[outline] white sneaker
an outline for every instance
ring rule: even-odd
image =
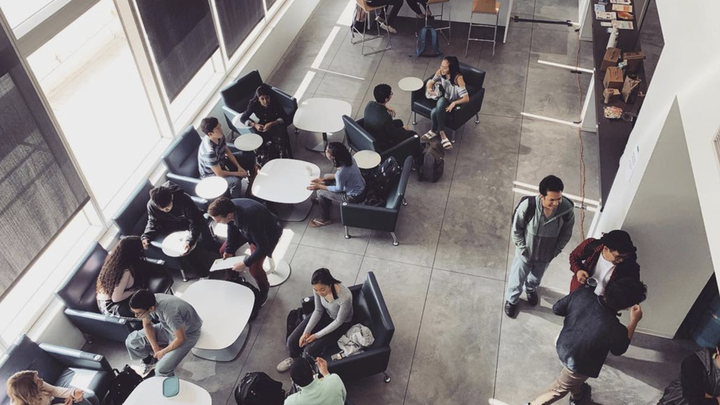
[[[383,22],[380,22],[380,27],[385,30],[393,34],[395,34],[398,32],[391,26],[390,26]]]
[[[292,357],[288,357],[277,365],[276,370],[281,373],[287,372],[292,366],[294,362],[294,360]]]

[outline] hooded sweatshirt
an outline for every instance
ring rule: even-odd
[[[536,196],[535,213],[530,221],[525,226],[525,212],[528,206],[528,200],[522,201],[517,208],[512,225],[512,238],[516,248],[516,252],[525,263],[548,263],[559,254],[570,240],[575,220],[574,215],[574,204],[568,198],[563,198],[560,204],[549,218],[545,217],[540,196]]]
[[[172,207],[169,212],[164,212],[157,207],[150,199],[147,204],[148,218],[146,228],[140,239],[151,241],[157,236],[158,232],[168,233],[185,229],[191,231],[186,241],[191,246],[195,244],[201,234],[203,226],[207,226],[203,213],[198,209],[191,198],[176,184],[169,180],[160,186],[169,190],[173,194]]]

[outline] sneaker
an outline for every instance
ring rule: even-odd
[[[145,378],[146,377],[151,373],[154,372],[157,363],[157,359],[156,358],[152,356],[148,356],[147,358],[143,359],[143,363],[142,365],[143,367],[141,375]]]
[[[513,304],[508,301],[507,300],[504,307],[504,311],[507,316],[511,318],[515,318],[517,314],[517,304]]]
[[[387,31],[392,34],[396,34],[398,32],[393,27],[383,22],[380,22],[380,28],[381,28]]]
[[[539,297],[536,291],[526,291],[527,299],[528,303],[532,306],[536,306],[537,305],[539,301]]]
[[[584,403],[589,403],[591,398],[591,387],[588,383],[583,383],[583,390],[581,394],[576,398],[570,397],[569,402],[570,405],[580,405]]]
[[[281,373],[287,372],[292,366],[293,362],[294,364],[294,360],[292,357],[288,357],[277,365],[276,370]]]

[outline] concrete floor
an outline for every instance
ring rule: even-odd
[[[442,44],[443,52],[487,71],[486,94],[478,126],[470,122],[457,132],[455,148],[446,155],[445,173],[438,183],[420,183],[412,175],[397,231],[401,245],[393,247],[387,234],[352,228],[353,239],[345,240],[339,223],[318,229],[307,226],[308,221],[285,225],[293,240],[285,255],[294,270],[289,281],[271,291],[271,296],[252,325],[249,341],[237,360],[227,363],[215,363],[188,356],[176,373],[210,391],[214,404],[234,404],[233,389],[245,372],[262,371],[289,386],[289,375],[276,373],[274,366],[288,355],[284,345],[286,314],[311,292],[309,277],[316,268],[327,267],[348,286],[363,281],[368,270],[376,273],[396,327],[389,370],[393,382],[384,384],[381,375],[347,383],[348,395],[357,404],[518,404],[528,402],[550,384],[561,368],[553,343],[562,326],[562,318],[553,315],[551,305],[569,291],[568,254],[583,238],[579,219],[569,247],[551,264],[540,290],[541,304],[533,308],[521,301],[519,318],[512,320],[502,314],[506,276],[513,254],[509,228],[512,211],[519,198],[512,190],[514,180],[535,185],[550,172],[564,179],[567,193],[586,196],[598,200],[598,155],[595,134],[581,133],[570,127],[520,117],[520,111],[577,121],[581,106],[575,74],[538,64],[538,59],[591,66],[591,44],[582,42],[578,53],[577,34],[567,27],[520,23],[511,25],[507,44],[498,44],[494,58],[489,44],[472,43],[468,57],[463,57],[468,25],[454,24],[452,45]],[[360,45],[351,46],[346,19],[338,20],[348,1],[323,0],[267,82],[292,93],[301,88],[300,101],[316,96],[344,99],[353,104],[353,115],[359,118],[377,83],[394,85],[392,105],[406,122],[410,122],[409,94],[397,88],[397,81],[406,76],[428,77],[441,63],[437,58],[410,58],[415,46],[412,20],[398,20],[391,50],[371,56],[360,56]],[[595,404],[655,404],[667,384],[678,375],[680,360],[693,348],[692,344],[637,334],[626,355],[609,359],[599,378],[591,381]],[[515,13],[526,17],[576,19],[576,0],[530,0],[515,2]],[[303,149],[317,135],[301,133],[294,146],[296,158],[316,162],[325,173],[331,167],[321,154]],[[121,344],[99,342],[85,349],[108,355],[115,368],[130,362]],[[429,120],[419,117],[414,129],[422,135],[429,127]],[[580,173],[580,145],[584,150],[585,182]],[[586,233],[593,217],[589,212],[583,224]],[[580,77],[580,88],[587,88],[588,76]],[[179,281],[175,284],[179,293],[188,285]],[[328,37],[326,53],[317,57]]]

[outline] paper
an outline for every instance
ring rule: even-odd
[[[603,27],[612,27],[612,22],[610,21],[602,21],[601,23],[600,21],[600,26]]]
[[[634,27],[633,22],[627,21],[613,21],[612,23],[612,27],[615,28],[626,30],[630,30],[634,29]]]
[[[597,12],[605,12],[606,10],[606,9],[605,5],[599,4],[595,4],[594,7],[594,11]]]
[[[239,256],[235,256],[225,259],[220,258],[214,261],[209,271],[214,271],[230,269],[234,267],[237,264],[244,261],[245,257],[243,254]]]
[[[632,13],[619,11],[617,13],[619,19],[624,20],[633,20],[634,18]]]
[[[620,11],[632,13],[633,9],[634,8],[630,5],[626,5],[614,4],[612,6],[612,11]]]
[[[631,4],[631,0],[610,0],[610,3],[615,4],[629,5]]]
[[[630,181],[630,180],[635,169],[637,163],[639,159],[639,155],[640,151],[639,149],[639,145],[636,145],[631,154],[627,160],[627,165],[625,169],[625,177],[626,181]]]
[[[596,10],[596,19],[601,20],[613,20],[617,18],[617,16],[616,12],[597,12]]]

